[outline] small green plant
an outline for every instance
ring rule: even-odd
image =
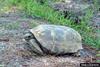
[[[0,64],[0,67],[4,67],[4,65],[2,64]]]
[[[96,54],[97,57],[100,57],[100,54]]]
[[[100,63],[100,60],[95,61],[98,63]]]
[[[100,58],[98,57],[100,57],[100,51],[98,51],[98,54],[97,52],[96,57]],[[98,59],[95,61],[98,63],[100,63],[100,59]]]

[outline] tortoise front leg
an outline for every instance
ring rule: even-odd
[[[41,49],[34,39],[30,39],[32,40],[28,40],[30,41],[28,42],[30,47],[31,48],[33,52],[35,52],[40,55],[43,55],[43,51]]]

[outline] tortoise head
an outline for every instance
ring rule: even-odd
[[[25,41],[29,41],[29,40],[33,39],[33,34],[32,33],[28,31],[28,32],[25,33],[24,37]]]

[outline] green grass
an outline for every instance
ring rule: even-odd
[[[44,4],[39,4],[41,3],[37,2],[37,0],[7,0],[7,2],[11,5],[9,6],[13,5],[17,6],[23,10],[24,10],[27,15],[33,17],[35,16],[36,17],[46,20],[50,22],[49,24],[54,24],[68,26],[74,28],[76,30],[82,35],[83,43],[86,44],[90,45],[97,48],[100,48],[100,39],[96,39],[93,35],[92,32],[93,32],[92,28],[87,25],[87,21],[88,23],[90,19],[93,15],[93,10],[95,9],[89,9],[88,8],[87,13],[82,20],[80,24],[75,24],[74,21],[67,19],[65,19],[63,15],[62,15],[58,12],[53,10],[53,9],[48,6],[48,2],[44,0],[45,1]],[[95,6],[96,4],[98,2],[95,2]]]
[[[98,57],[100,57],[100,54],[95,55]]]
[[[98,63],[100,63],[100,60],[95,61]]]
[[[99,63],[100,63],[100,59],[97,59],[96,62]],[[96,54],[96,57],[100,57],[100,54]]]

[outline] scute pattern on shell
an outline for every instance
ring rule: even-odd
[[[54,53],[60,54],[61,53],[72,53],[76,52],[81,49],[82,49],[81,37],[79,33],[73,29],[68,27],[57,25],[40,25],[30,30],[41,45],[43,47],[49,50]]]

